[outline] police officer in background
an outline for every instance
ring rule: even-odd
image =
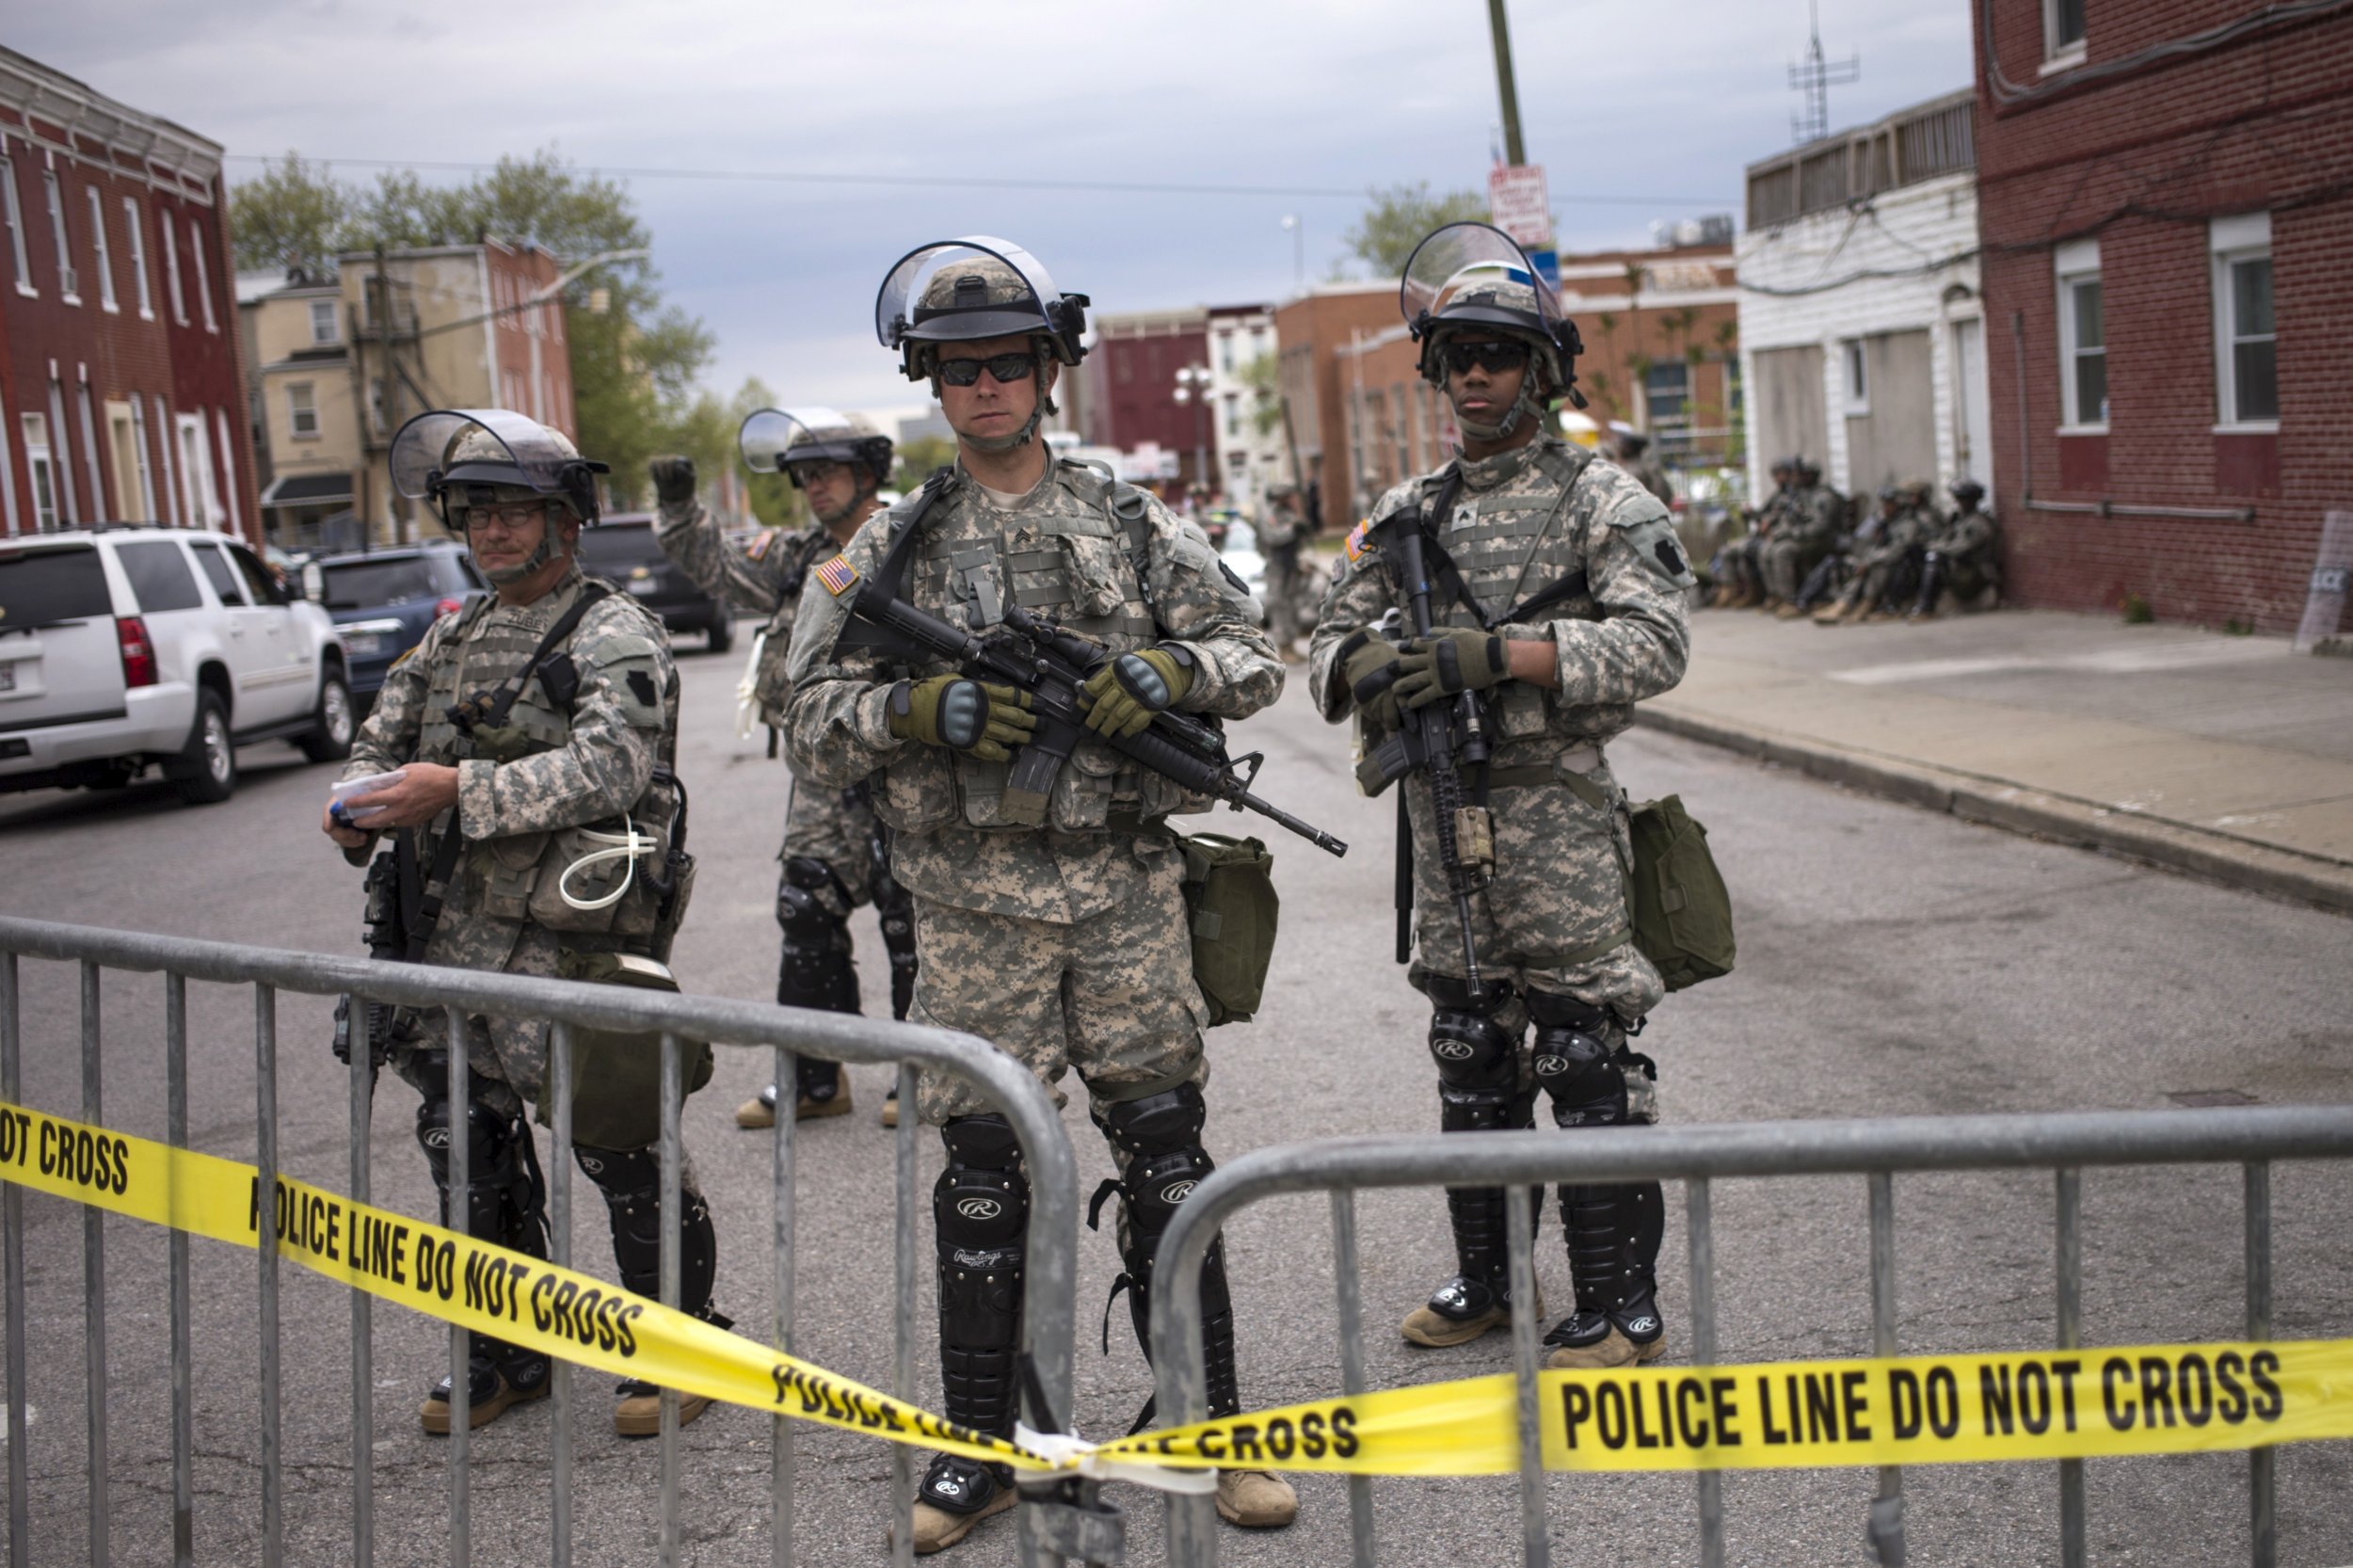
[[[366,863],[380,833],[396,832],[412,962],[545,977],[610,978],[617,968],[661,979],[686,891],[664,872],[683,801],[674,770],[678,681],[663,628],[628,595],[583,575],[575,563],[579,529],[597,516],[597,464],[584,460],[565,436],[512,411],[469,410],[423,413],[396,434],[390,467],[401,494],[427,501],[467,546],[494,594],[439,622],[391,671],[343,774],[346,781],[398,770],[399,782],[333,805],[321,825],[355,865]],[[550,1038],[545,1019],[472,1016],[466,1103],[450,1104],[445,1025],[437,1015],[402,1013],[392,1020],[387,1060],[423,1096],[416,1125],[449,1224],[535,1256],[548,1257],[544,1185],[523,1104],[541,1096]],[[575,1097],[576,1162],[605,1195],[621,1282],[648,1297],[659,1295],[659,1127],[614,1147],[598,1144],[595,1130],[643,1120],[640,1107],[604,1103],[605,1074],[583,1071]],[[469,1374],[472,1426],[549,1392],[548,1358],[475,1334]],[[717,1253],[711,1218],[690,1166],[681,1177],[680,1308],[724,1328],[729,1320],[710,1307]],[[633,1380],[621,1385],[615,1430],[629,1437],[658,1432],[660,1389]],[[450,1383],[443,1377],[421,1407],[427,1432],[450,1431]],[[469,1170],[449,1170],[448,1128],[460,1115],[468,1122]],[[691,1421],[710,1401],[685,1396],[678,1418]],[[629,854],[589,861],[618,838]]]
[[[741,550],[728,543],[711,514],[696,501],[695,467],[687,457],[659,457],[650,465],[660,507],[657,537],[664,551],[706,591],[730,607],[767,616],[755,658],[754,698],[773,738],[784,726],[789,643],[802,585],[811,566],[839,552],[875,510],[893,464],[894,444],[863,418],[812,408],[760,410],[747,417],[739,434],[740,450],[753,472],[783,472],[808,502],[815,522],[795,534],[766,529]],[[887,838],[862,785],[844,790],[793,787],[788,809],[776,912],[784,933],[776,999],[783,1005],[856,1014],[862,1011],[847,916],[869,900],[875,904],[890,962],[893,1017],[904,1019],[912,994],[915,956],[911,904],[889,872]],[[853,1109],[845,1068],[805,1053],[797,1057],[796,1120],[844,1114]],[[749,1129],[774,1126],[778,1089],[773,1083],[737,1110],[737,1124]],[[883,1107],[884,1126],[897,1125],[896,1083]]]
[[[1145,1338],[1153,1260],[1176,1206],[1214,1166],[1204,1147],[1205,1000],[1193,975],[1179,852],[1162,821],[1202,803],[1095,738],[1139,733],[1160,708],[1240,719],[1276,698],[1284,673],[1243,585],[1227,575],[1204,537],[1150,497],[1076,462],[1056,462],[1036,435],[1060,371],[1080,362],[1085,297],[1061,295],[1034,257],[1000,239],[975,237],[920,247],[893,266],[877,299],[877,332],[910,379],[928,382],[957,439],[957,463],[866,525],[841,554],[812,571],[793,636],[786,744],[796,774],[839,789],[872,777],[877,807],[893,830],[894,868],[914,897],[920,960],[912,1019],[986,1037],[1052,1085],[1076,1067],[1120,1170],[1120,1243],[1135,1328]],[[943,1395],[949,1419],[988,1433],[1013,1431],[1029,1191],[1012,1128],[971,1087],[927,1073],[920,1113],[942,1129],[948,1160],[935,1191]],[[1045,792],[1010,788],[1010,764],[1035,726],[1025,693],[877,648],[850,607],[864,583],[883,584],[928,613],[980,632],[1016,604],[1112,651],[1088,684],[1087,729]],[[1015,1501],[1008,1471],[944,1454],[929,1464],[915,1511],[914,1550],[937,1551]],[[1221,1244],[1212,1245],[1201,1280],[1211,1414],[1239,1414],[1232,1320]],[[1289,1485],[1262,1472],[1226,1470],[1218,1477],[1218,1512],[1242,1526],[1287,1526],[1297,1509]]]
[[[1443,874],[1432,790],[1419,771],[1400,778],[1413,827],[1416,952],[1409,976],[1433,1007],[1428,1040],[1437,1068],[1441,1129],[1460,1133],[1531,1126],[1539,1088],[1561,1129],[1605,1128],[1656,1120],[1653,1064],[1626,1047],[1665,991],[1659,973],[1633,944],[1625,887],[1631,861],[1627,802],[1603,750],[1631,721],[1635,703],[1676,685],[1689,659],[1686,591],[1693,582],[1663,505],[1621,467],[1545,432],[1546,404],[1572,392],[1578,335],[1515,243],[1486,224],[1456,223],[1427,235],[1407,264],[1401,301],[1426,376],[1447,394],[1464,437],[1460,456],[1440,470],[1391,488],[1347,543],[1345,573],[1328,593],[1309,657],[1313,696],[1328,721],[1355,715],[1368,756],[1426,706],[1473,694],[1493,748],[1490,762],[1463,773],[1476,839],[1492,836],[1492,863],[1470,900],[1476,986],[1457,906]],[[1654,1287],[1663,1220],[1658,1183],[1560,1187],[1576,1305],[1546,1336],[1551,1367],[1605,1368],[1656,1360],[1667,1347]],[[1465,1344],[1511,1320],[1504,1193],[1498,1188],[1449,1190],[1458,1269],[1401,1326],[1407,1341],[1429,1347]],[[1434,635],[1416,639],[1388,614],[1411,612],[1400,558],[1406,529],[1420,533]]]

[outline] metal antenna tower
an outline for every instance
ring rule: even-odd
[[[1793,137],[1801,145],[1827,136],[1830,127],[1827,92],[1830,86],[1853,84],[1860,79],[1860,55],[1851,55],[1843,61],[1826,62],[1819,35],[1818,0],[1810,0],[1810,41],[1803,59],[1788,67],[1789,87],[1804,95],[1804,109],[1792,117]]]

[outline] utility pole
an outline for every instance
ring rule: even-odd
[[[1827,88],[1837,85],[1850,85],[1860,79],[1859,55],[1852,55],[1845,61],[1826,62],[1818,27],[1818,0],[1814,0],[1810,8],[1811,33],[1806,57],[1789,67],[1789,86],[1804,96],[1804,108],[1801,116],[1792,116],[1793,137],[1801,146],[1822,138],[1830,133]]]
[[[1520,123],[1504,0],[1487,0],[1499,90],[1507,163],[1513,167],[1522,167],[1527,163]]]

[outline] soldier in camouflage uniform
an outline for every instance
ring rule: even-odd
[[[754,698],[770,731],[772,757],[790,692],[786,655],[799,596],[810,567],[839,552],[879,506],[878,492],[890,475],[894,444],[863,419],[824,408],[761,409],[746,418],[739,440],[746,464],[757,472],[783,472],[808,500],[816,521],[794,535],[767,529],[740,551],[727,542],[710,513],[696,502],[694,465],[684,457],[656,458],[651,470],[661,507],[657,536],[664,552],[705,589],[729,606],[767,616],[755,656]],[[779,1004],[856,1014],[862,1010],[847,915],[871,899],[876,904],[891,967],[893,1017],[904,1018],[912,994],[915,959],[911,904],[888,870],[887,831],[875,817],[863,784],[845,790],[794,786],[790,795],[776,905],[783,939],[777,992]],[[805,1054],[797,1056],[796,1120],[844,1114],[852,1109],[846,1071],[838,1064]],[[751,1129],[774,1126],[778,1089],[773,1083],[737,1110],[738,1125]],[[897,1125],[896,1083],[884,1104],[883,1124]]]
[[[1080,360],[1084,296],[1062,296],[1032,257],[1001,240],[978,238],[922,247],[894,266],[878,303],[877,330],[910,379],[928,380],[958,439],[958,463],[866,525],[841,555],[812,571],[793,635],[786,743],[796,774],[838,788],[872,779],[877,810],[893,829],[894,868],[914,897],[919,961],[913,1019],[985,1036],[1054,1085],[1075,1067],[1122,1173],[1120,1239],[1135,1328],[1144,1337],[1153,1256],[1178,1203],[1214,1167],[1202,1145],[1205,999],[1193,978],[1179,853],[1162,821],[1204,803],[1085,735],[1044,799],[1008,791],[1008,761],[1035,725],[1023,692],[968,680],[941,662],[902,663],[867,644],[849,609],[862,582],[885,582],[922,609],[979,632],[1017,604],[1115,651],[1087,686],[1091,731],[1132,735],[1161,707],[1240,719],[1276,698],[1284,673],[1245,589],[1224,569],[1202,535],[1144,493],[1052,456],[1034,437],[1060,370]],[[1028,1192],[1012,1128],[966,1084],[927,1073],[919,1111],[942,1129],[948,1161],[935,1192],[943,1390],[949,1418],[987,1432],[1013,1431]],[[915,1550],[938,1551],[1013,1502],[1008,1471],[942,1454],[928,1466],[916,1509]],[[1232,1320],[1220,1246],[1212,1246],[1202,1285],[1212,1413],[1238,1413]],[[1288,1525],[1297,1507],[1289,1485],[1261,1472],[1226,1471],[1219,1479],[1220,1513],[1247,1526]]]
[[[417,648],[394,664],[349,758],[345,780],[401,770],[398,785],[341,802],[322,824],[354,864],[364,864],[383,830],[416,830],[416,863],[432,866],[444,835],[461,834],[464,845],[423,958],[428,964],[536,976],[580,976],[597,954],[667,960],[668,930],[631,918],[661,860],[631,867],[633,892],[600,909],[578,868],[585,828],[644,835],[661,852],[680,798],[673,773],[679,684],[663,628],[628,595],[583,577],[574,560],[580,527],[597,515],[595,472],[562,435],[509,411],[478,410],[418,415],[395,437],[391,464],[402,493],[432,502],[496,592],[432,626]],[[416,1129],[441,1196],[442,1222],[542,1258],[548,1256],[543,1183],[523,1106],[542,1095],[549,1040],[545,1019],[472,1016],[468,1104],[450,1105],[445,1029],[438,1015],[400,1015],[389,1064],[423,1096]],[[622,1283],[648,1297],[659,1295],[659,1157],[653,1149],[579,1145],[575,1160],[605,1194]],[[474,1335],[469,1370],[472,1426],[549,1391],[547,1357]],[[690,1165],[682,1174],[680,1308],[726,1327],[710,1304],[717,1259],[713,1226]],[[521,676],[547,637],[568,618],[574,622],[494,728],[465,710]],[[622,1384],[614,1424],[623,1436],[658,1432],[660,1389],[634,1380]],[[456,1114],[468,1121],[470,1167],[454,1202],[447,1131]],[[421,1408],[427,1432],[450,1430],[450,1383],[444,1376]],[[691,1421],[710,1401],[684,1396],[678,1417]]]
[[[1790,619],[1802,613],[1798,604],[1801,584],[1836,545],[1845,522],[1844,500],[1835,491],[1820,484],[1819,468],[1801,458],[1796,471],[1797,488],[1769,538],[1763,540],[1757,554],[1765,596],[1757,607]]]
[[[1620,422],[1612,422],[1616,463],[1645,489],[1672,512],[1675,497],[1672,487],[1662,472],[1646,455],[1651,438]]]
[[[1911,480],[1883,488],[1881,516],[1876,536],[1866,542],[1859,540],[1853,552],[1851,576],[1841,597],[1812,615],[1817,625],[1858,624],[1867,618],[1896,618],[1895,601],[1910,599],[1925,545],[1941,524],[1926,480]]]
[[[1964,477],[1950,488],[1958,510],[1926,543],[1919,596],[1906,619],[1932,618],[1937,613],[1942,595],[1949,591],[1962,604],[1983,600],[1989,589],[1999,589],[1999,528],[1993,517],[1982,509],[1985,488],[1976,480]]]
[[[1266,565],[1266,593],[1270,631],[1278,653],[1287,659],[1295,657],[1293,646],[1298,634],[1299,599],[1304,590],[1300,553],[1306,527],[1298,510],[1296,490],[1288,485],[1272,488],[1268,493],[1267,505],[1257,529],[1257,539]]]
[[[1801,491],[1799,473],[1803,458],[1793,456],[1775,459],[1769,469],[1776,488],[1761,506],[1749,513],[1750,532],[1727,544],[1710,565],[1710,574],[1717,585],[1707,607],[1721,609],[1749,608],[1764,602],[1765,589],[1761,572],[1761,553],[1766,543],[1796,510]]]
[[[1417,707],[1476,692],[1494,750],[1488,766],[1465,770],[1465,795],[1492,830],[1492,865],[1472,900],[1472,933],[1481,981],[1474,989],[1432,815],[1432,790],[1418,773],[1399,779],[1413,827],[1416,951],[1410,980],[1431,999],[1442,1129],[1455,1132],[1530,1127],[1539,1087],[1561,1128],[1606,1128],[1656,1120],[1655,1066],[1625,1045],[1665,993],[1660,975],[1633,944],[1625,888],[1632,866],[1627,797],[1609,770],[1603,748],[1632,721],[1633,704],[1678,683],[1689,651],[1684,593],[1692,581],[1663,506],[1620,466],[1543,433],[1544,405],[1572,390],[1577,335],[1513,244],[1485,225],[1461,223],[1428,236],[1408,264],[1403,300],[1426,376],[1445,390],[1464,435],[1462,455],[1441,470],[1392,488],[1348,541],[1346,572],[1328,593],[1309,657],[1314,697],[1329,721],[1356,716],[1360,752],[1369,754]],[[1666,1347],[1653,1280],[1663,1216],[1658,1184],[1561,1187],[1576,1309],[1549,1331],[1550,1366],[1594,1368],[1654,1361]],[[1459,1269],[1402,1326],[1409,1342],[1460,1345],[1507,1322],[1512,1312],[1503,1192],[1493,1188],[1449,1191]],[[1408,604],[1393,554],[1397,531],[1419,525],[1428,538],[1433,637],[1415,640],[1390,618]],[[1551,589],[1550,608],[1522,609]]]

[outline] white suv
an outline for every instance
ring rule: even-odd
[[[344,650],[327,611],[285,592],[245,543],[218,533],[127,524],[0,539],[0,792],[49,787],[119,787],[158,765],[189,804],[225,801],[235,788],[237,745],[274,739],[292,739],[314,762],[346,757],[356,729]]]

